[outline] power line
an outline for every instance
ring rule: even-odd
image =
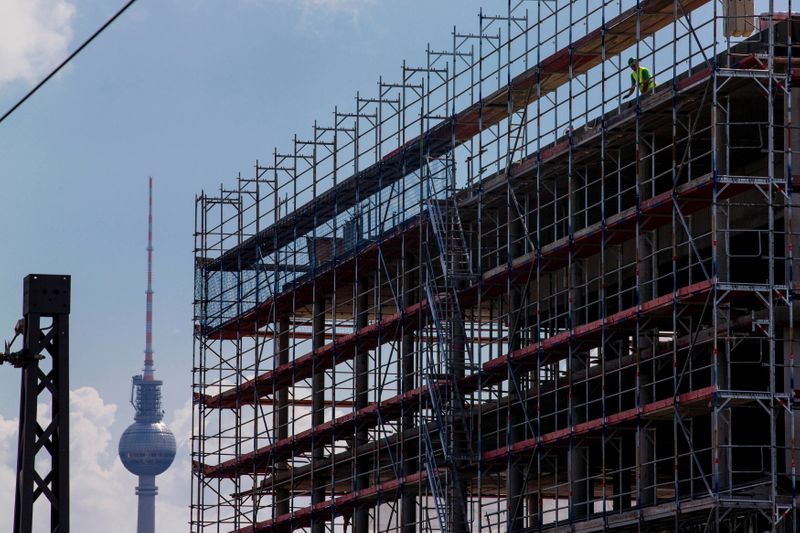
[[[73,52],[46,77],[33,88],[20,100],[3,115],[0,119],[0,124],[35,93],[77,55],[109,26],[131,6],[138,0],[129,0],[126,4],[109,19]]]

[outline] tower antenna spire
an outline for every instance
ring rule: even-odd
[[[147,256],[147,278],[146,301],[146,329],[145,358],[143,379],[151,382],[154,378],[153,349],[152,344],[152,323],[153,301],[152,278],[152,264],[153,246],[152,242],[153,232],[153,214],[152,210],[153,200],[153,179],[151,175],[148,181],[148,233]]]

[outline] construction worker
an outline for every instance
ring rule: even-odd
[[[650,72],[646,67],[640,67],[638,59],[631,57],[628,61],[628,65],[631,69],[631,84],[628,92],[625,98],[631,97],[638,83],[640,95],[644,95],[650,92],[654,82]]]

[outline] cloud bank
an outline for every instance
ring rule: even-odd
[[[376,0],[249,0],[265,6],[273,5],[278,3],[286,5],[301,11],[302,15],[302,22],[307,24],[312,20],[324,19],[332,15],[342,15],[351,18],[353,23],[357,24],[362,15],[367,12],[368,8],[376,5]]]
[[[16,81],[21,81],[31,84],[37,82],[40,78],[68,55],[68,45],[73,35],[72,24],[75,8],[73,4],[67,0],[1,0],[0,5],[0,85]]]
[[[299,0],[294,3],[301,6],[305,10],[322,11],[336,11],[354,15],[358,14],[364,9],[375,4],[375,0]]]

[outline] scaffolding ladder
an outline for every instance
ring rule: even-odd
[[[436,340],[437,358],[432,350],[428,350],[424,375],[430,403],[430,420],[423,420],[422,433],[426,462],[426,472],[441,530],[460,531],[468,529],[465,500],[454,493],[461,490],[461,472],[476,461],[472,435],[472,426],[458,382],[468,369],[473,369],[472,352],[464,327],[464,319],[457,292],[475,279],[466,235],[456,206],[453,164],[450,160],[429,159],[425,165],[427,189],[425,203],[434,241],[427,246],[425,291]],[[434,444],[433,427],[442,451],[440,458],[444,460],[444,468],[440,467]]]

